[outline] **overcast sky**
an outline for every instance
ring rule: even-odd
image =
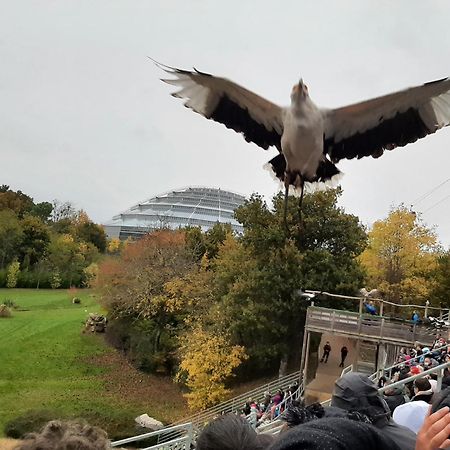
[[[77,208],[83,208],[94,221],[103,222],[141,200],[171,189],[192,185],[221,187],[247,195],[256,191],[271,199],[278,186],[261,166],[278,152],[273,148],[266,152],[252,144],[247,144],[241,136],[182,107],[181,102],[168,95],[173,87],[160,83],[161,72],[146,56],[173,66],[198,69],[231,79],[281,105],[288,104],[291,87],[302,75],[316,104],[336,107],[450,75],[450,1],[301,1],[113,0],[0,0],[0,182],[30,194],[37,202],[55,199],[73,202]],[[341,162],[343,194],[341,204],[367,224],[386,216],[392,205],[411,204],[449,178],[450,128],[445,129],[416,143],[385,154],[382,158]],[[436,226],[440,239],[446,246],[450,244],[450,181],[415,206],[427,224]]]

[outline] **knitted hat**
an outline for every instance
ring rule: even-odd
[[[333,450],[352,450],[356,449],[373,450],[399,450],[398,445],[393,442],[390,438],[384,435],[372,425],[341,418],[330,418],[326,419],[320,419],[300,425],[281,435],[277,441],[270,447],[270,450],[318,450],[322,449]]]

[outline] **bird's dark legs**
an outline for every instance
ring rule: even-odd
[[[304,194],[304,181],[302,176],[300,179],[300,183],[301,193],[298,205],[299,219],[300,225],[302,222],[302,205]]]
[[[289,192],[289,183],[290,179],[288,173],[285,173],[285,189],[284,208],[284,224],[286,236],[287,238],[289,235],[289,229],[287,221],[288,198]]]

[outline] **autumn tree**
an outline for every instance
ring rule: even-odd
[[[112,338],[116,344],[120,341],[127,341],[130,356],[140,367],[153,370],[171,366],[172,353],[176,346],[177,325],[183,320],[179,316],[182,311],[182,305],[166,286],[171,280],[182,277],[192,268],[193,260],[192,254],[186,249],[184,232],[178,231],[160,230],[146,236],[136,242],[128,244],[122,251],[120,257],[109,258],[99,265],[98,286],[102,295],[102,303],[106,308],[113,323],[110,332],[118,336]]]
[[[245,350],[242,346],[230,344],[230,339],[225,332],[213,332],[205,330],[201,325],[197,325],[181,337],[181,360],[177,377],[185,382],[190,392],[185,394],[190,408],[197,410],[206,408],[224,400],[229,391],[225,386],[226,381],[233,376],[233,372],[247,357]]]
[[[411,303],[424,302],[430,293],[432,272],[435,268],[440,249],[435,232],[423,224],[419,216],[414,212],[402,206],[391,210],[388,216],[385,220],[376,221],[368,234],[368,246],[359,259],[367,270],[370,287],[377,288],[390,300],[394,302]]]

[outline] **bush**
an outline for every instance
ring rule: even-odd
[[[6,284],[7,288],[15,288],[17,284],[18,278],[18,276],[20,272],[20,264],[18,261],[14,261],[8,266],[7,273],[7,277]]]
[[[38,432],[45,424],[51,420],[60,419],[60,415],[53,411],[47,410],[31,410],[5,424],[4,431],[6,436],[15,439],[22,439],[27,434],[33,432]]]
[[[2,302],[2,304],[11,309],[17,309],[18,307],[18,306],[13,300],[9,299],[4,299]]]
[[[11,317],[11,312],[9,308],[4,304],[0,304],[0,317],[7,318],[7,317]]]

